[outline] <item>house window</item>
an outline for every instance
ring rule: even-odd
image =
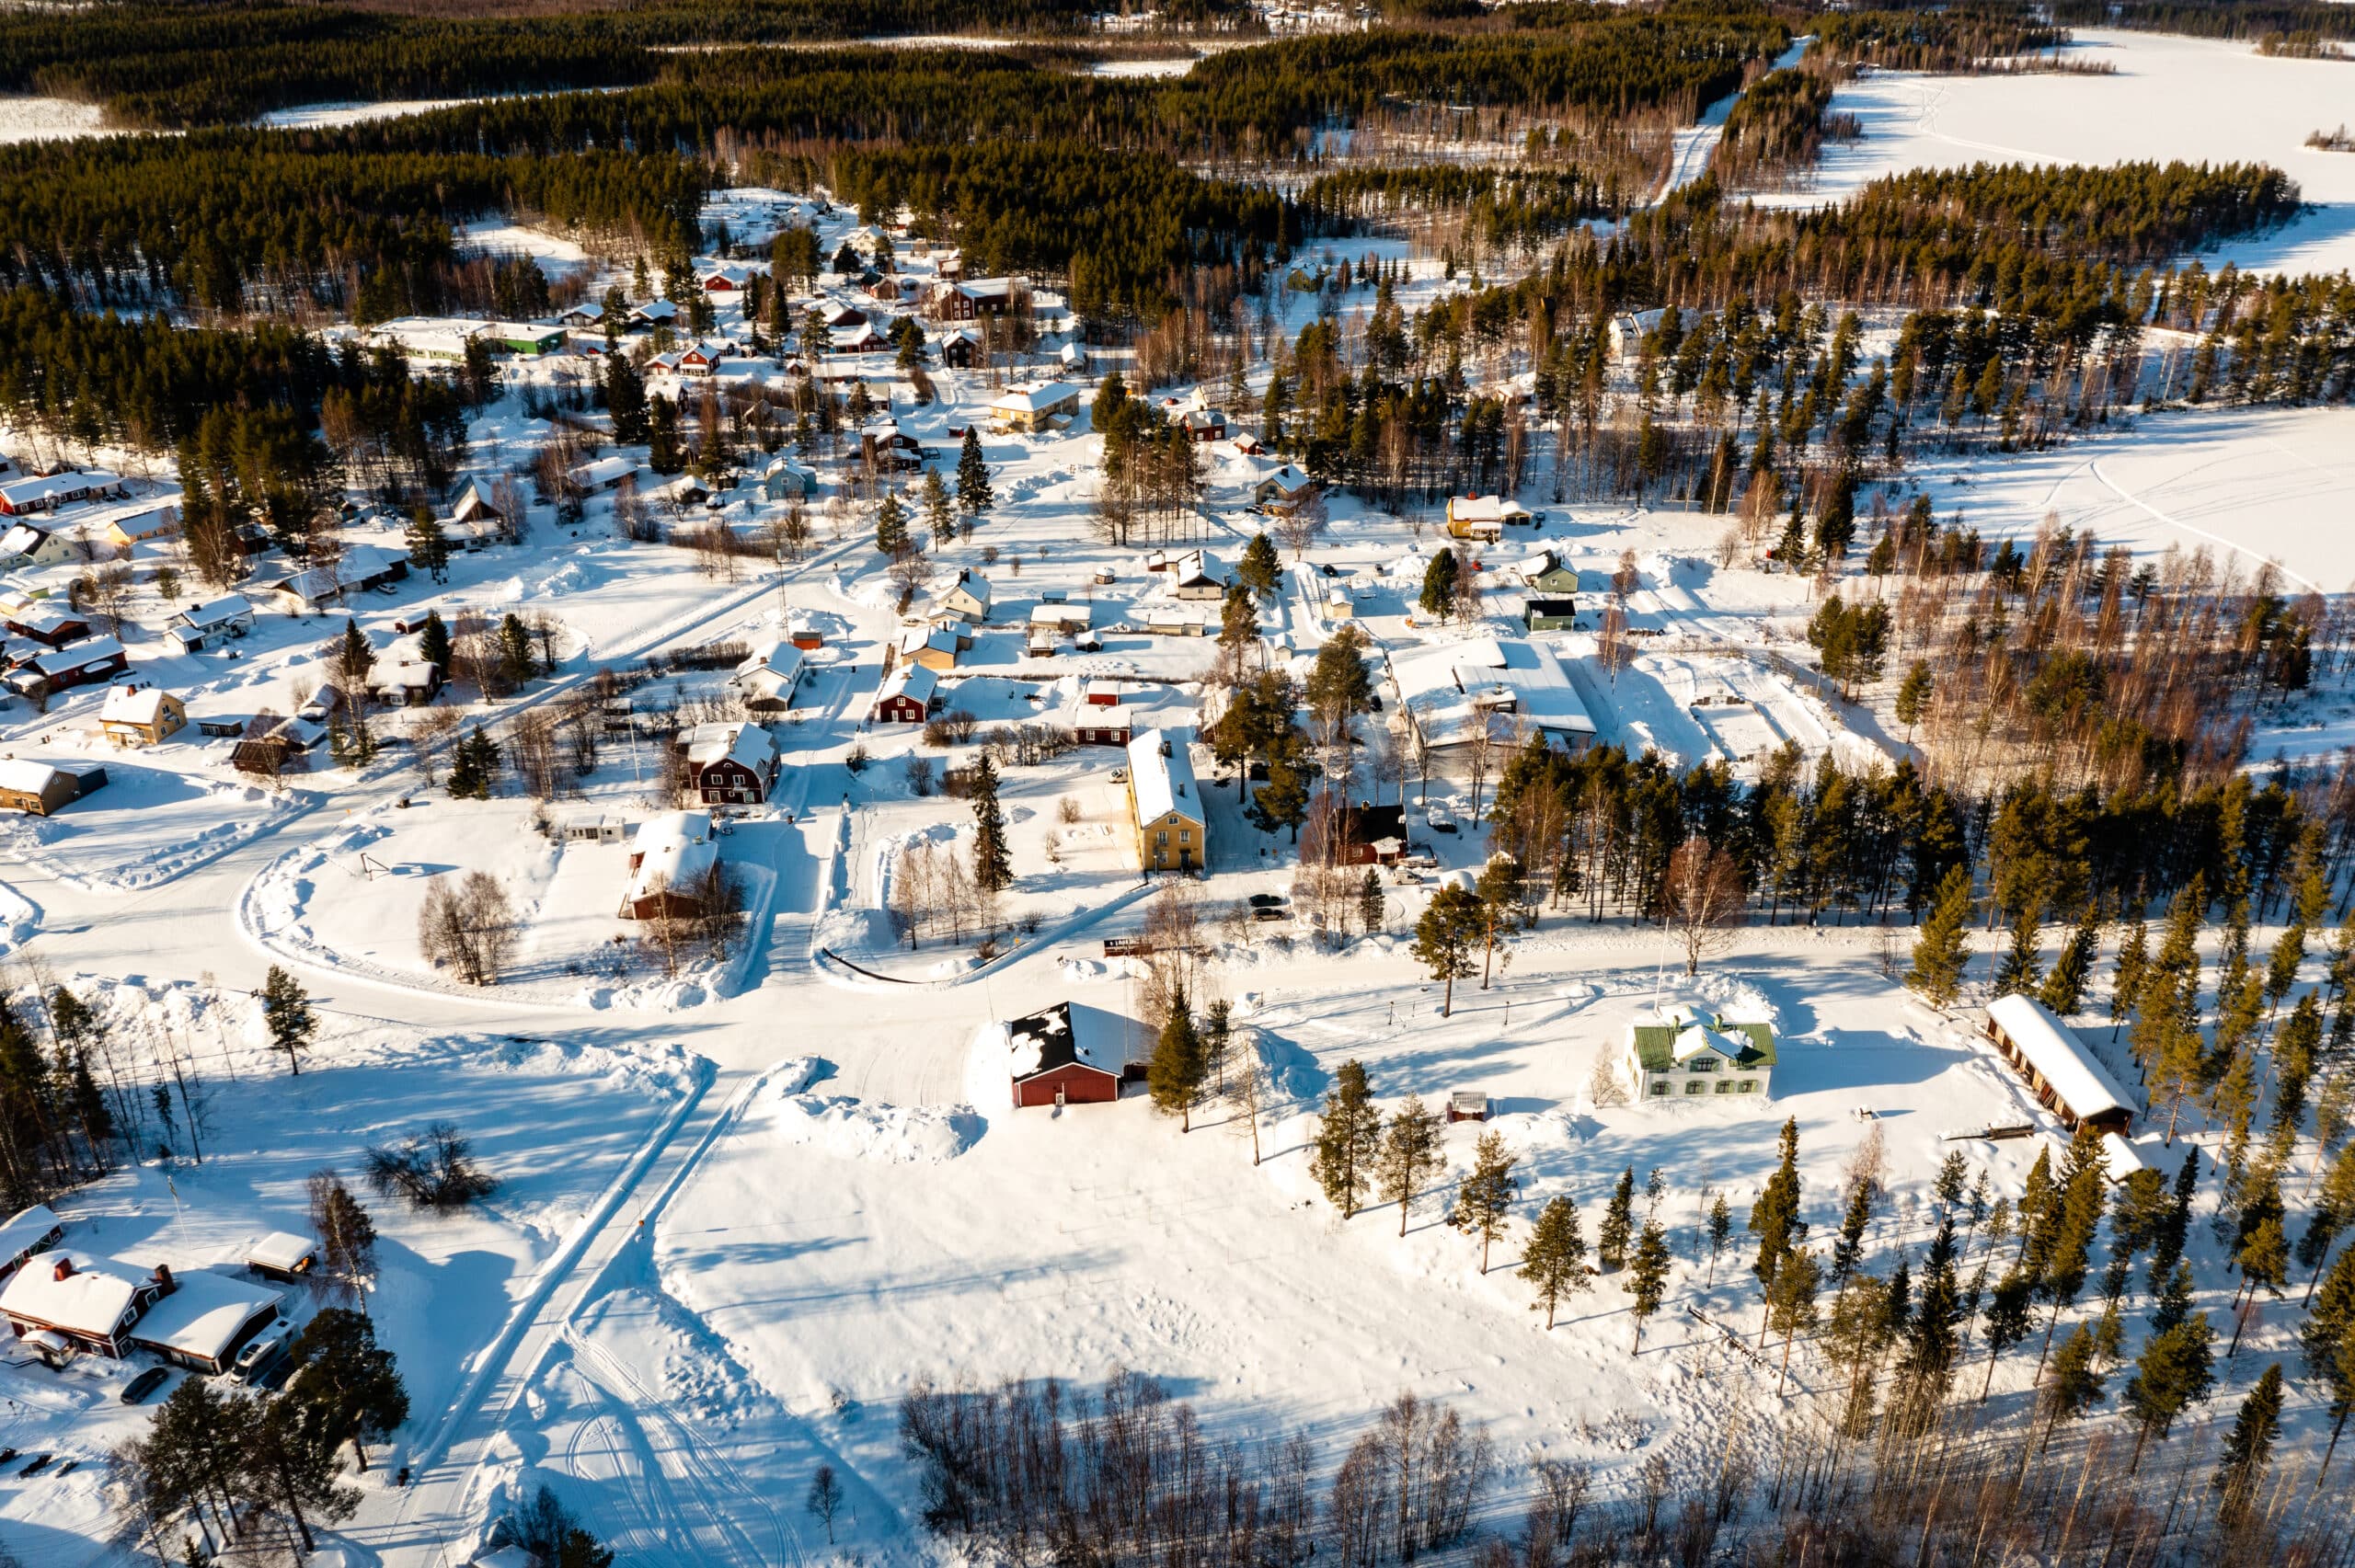
[[[1178,841],[1180,844],[1189,843],[1190,840],[1190,830],[1186,829],[1180,829],[1178,834]]]
[[[1752,1079],[1745,1079],[1739,1082],[1738,1092],[1747,1093],[1755,1092],[1759,1086],[1759,1081]]]
[[[1167,830],[1162,830],[1156,833],[1156,845],[1166,846],[1169,841]]]
[[[1651,1086],[1650,1093],[1653,1097],[1665,1097],[1671,1093],[1671,1084],[1664,1081],[1656,1081]]]
[[[1706,1092],[1707,1086],[1696,1080],[1687,1082],[1684,1087],[1684,1093],[1689,1096],[1702,1093]]]
[[[1685,1070],[1694,1073],[1708,1073],[1717,1071],[1719,1068],[1719,1062],[1714,1058],[1696,1056],[1686,1064]]]
[[[1730,1081],[1721,1080],[1715,1084],[1714,1093],[1723,1094],[1734,1091],[1736,1085]]]

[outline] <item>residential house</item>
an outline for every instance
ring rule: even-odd
[[[444,673],[439,666],[422,658],[383,658],[372,666],[365,681],[365,690],[371,700],[386,705],[422,706],[431,703],[443,683]]]
[[[866,312],[855,306],[837,301],[829,301],[820,306],[819,314],[823,324],[831,334],[869,326],[869,317]]]
[[[666,299],[656,299],[634,308],[628,317],[631,330],[648,329],[675,325],[680,314],[678,303]]]
[[[1561,559],[1553,549],[1536,551],[1522,562],[1516,569],[1523,585],[1535,592],[1551,597],[1569,598],[1579,588],[1578,571]]]
[[[61,1251],[51,1253],[31,1266],[19,1268],[0,1291],[0,1312],[36,1355],[57,1365],[78,1351],[121,1357],[131,1352],[131,1332],[142,1315],[174,1287],[168,1270]]]
[[[1605,326],[1608,349],[1614,358],[1624,361],[1632,361],[1639,357],[1644,339],[1661,327],[1666,313],[1660,308],[1614,315]],[[1679,311],[1679,326],[1687,328],[1698,324],[1698,310],[1685,308]]]
[[[701,912],[703,892],[719,858],[711,815],[704,811],[680,810],[663,813],[640,825],[633,838],[627,865],[629,879],[620,911],[620,918],[641,921],[664,916],[690,916]]]
[[[119,554],[126,557],[139,545],[155,544],[178,536],[181,516],[176,498],[167,500],[142,500],[100,509],[89,516],[75,519],[80,526],[96,531]]]
[[[1669,1003],[1628,1025],[1622,1067],[1639,1103],[1705,1095],[1769,1095],[1776,1049],[1772,1026],[1764,1023],[1734,1023],[1683,1003]]]
[[[253,625],[255,613],[252,604],[240,595],[231,594],[213,599],[174,613],[166,630],[184,653],[193,653],[247,635]]]
[[[698,283],[708,296],[732,296],[741,293],[748,286],[754,273],[752,269],[734,264],[722,264],[699,270]]]
[[[728,687],[743,702],[746,711],[761,715],[790,711],[793,695],[806,668],[802,652],[788,640],[778,640],[755,650],[741,662],[729,679]]]
[[[1229,580],[1228,571],[1216,556],[1204,550],[1196,549],[1186,552],[1173,562],[1165,572],[1167,591],[1175,599],[1192,601],[1216,601],[1224,599]]]
[[[1129,762],[1126,792],[1142,868],[1148,872],[1168,870],[1191,871],[1207,866],[1206,814],[1195,782],[1188,731],[1148,730],[1135,736],[1127,748]]]
[[[575,331],[602,331],[604,320],[603,307],[597,304],[581,304],[565,312],[557,318],[561,326]]]
[[[1437,754],[1482,741],[1510,743],[1514,733],[1535,737],[1568,751],[1581,750],[1596,738],[1596,727],[1554,652],[1542,644],[1482,636],[1459,642],[1428,645],[1392,655],[1389,670],[1406,724],[1423,747]]]
[[[952,626],[936,626],[928,628],[912,628],[901,640],[898,650],[902,661],[945,672],[955,668],[959,654],[966,643]]]
[[[1011,388],[992,402],[988,412],[996,429],[1031,433],[1049,428],[1051,420],[1076,416],[1080,406],[1080,390],[1071,383],[1058,381],[1035,386]]]
[[[2040,1001],[2016,991],[1998,998],[1987,1006],[1985,1036],[2071,1133],[2083,1124],[2122,1136],[2129,1132],[2137,1109],[2132,1097],[2082,1039]]]
[[[505,521],[505,515],[493,502],[489,488],[477,480],[470,478],[462,486],[452,505],[449,521],[459,524],[480,523],[499,523]]]
[[[1288,515],[1315,500],[1322,491],[1318,482],[1291,464],[1285,464],[1258,481],[1253,488],[1254,502],[1264,511],[1280,515]]]
[[[282,1294],[215,1269],[197,1269],[176,1275],[161,1267],[155,1271],[166,1278],[167,1290],[141,1312],[128,1336],[131,1348],[147,1351],[197,1373],[217,1376],[230,1371],[243,1349],[279,1322],[283,1313]]]
[[[1320,802],[1321,808],[1311,810],[1303,827],[1299,858],[1303,865],[1388,865],[1401,859],[1407,852],[1406,807],[1402,805],[1376,806],[1365,801],[1355,806]]]
[[[898,303],[913,292],[915,285],[895,274],[879,274],[862,284],[863,291],[869,298],[881,303]]]
[[[310,567],[270,578],[256,578],[258,587],[274,595],[280,605],[293,613],[310,614],[339,602],[352,592],[386,587],[408,576],[407,556],[368,544],[350,546],[331,567]]]
[[[1447,505],[1445,531],[1451,537],[1493,543],[1501,539],[1505,526],[1528,525],[1534,518],[1528,509],[1512,500],[1492,495],[1484,497],[1451,497]]]
[[[926,718],[937,694],[937,671],[921,663],[905,663],[886,679],[870,713],[874,722],[920,724]]]
[[[1149,1044],[1138,1021],[1083,1003],[1063,1001],[1037,1013],[1003,1023],[1014,1104],[1018,1108],[1117,1101],[1123,1082],[1142,1076]]]
[[[833,330],[829,335],[829,347],[833,352],[844,354],[859,354],[879,352],[888,346],[888,338],[872,325],[863,323]]]
[[[94,470],[0,479],[0,515],[21,517],[52,512],[65,506],[119,498],[123,492],[123,479],[111,472]]]
[[[766,729],[754,722],[699,724],[683,732],[679,739],[690,784],[706,806],[757,805],[765,801],[778,776],[780,761],[773,739]]]
[[[568,475],[584,493],[608,492],[616,490],[636,477],[639,465],[634,458],[620,453],[575,466]]]
[[[101,733],[118,746],[150,746],[158,744],[187,727],[188,716],[184,702],[175,694],[146,682],[135,681],[110,687],[99,713]]]
[[[28,521],[18,521],[0,532],[0,568],[11,569],[58,565],[86,557],[97,539],[62,522],[46,527]]]
[[[0,681],[8,690],[26,696],[46,696],[78,686],[107,681],[128,669],[127,655],[121,644],[112,637],[92,638],[39,656],[9,671]]]
[[[782,503],[813,498],[818,487],[818,476],[813,469],[790,458],[778,457],[769,464],[760,483],[762,500],[772,503]]]
[[[979,361],[983,348],[979,335],[970,329],[960,328],[942,335],[935,347],[940,363],[945,367],[961,370],[971,369]]]
[[[27,638],[54,651],[90,635],[93,628],[88,618],[66,607],[45,601],[32,601],[9,613],[1,623],[11,634]]]
[[[936,617],[953,617],[975,625],[987,621],[993,605],[993,587],[986,577],[970,568],[959,568],[955,583],[935,601],[933,612]]]
[[[1185,412],[1178,420],[1190,441],[1199,444],[1212,442],[1225,438],[1228,430],[1226,417],[1223,411],[1212,408],[1196,408]]]
[[[967,321],[1005,315],[1012,306],[1017,294],[1014,279],[1003,278],[945,280],[935,285],[926,300],[925,312],[934,319],[941,321]]]
[[[0,1225],[0,1282],[4,1282],[31,1258],[55,1245],[64,1235],[65,1226],[47,1205],[36,1204],[22,1209]]]

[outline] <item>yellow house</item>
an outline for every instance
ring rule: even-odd
[[[1148,730],[1135,736],[1128,745],[1128,800],[1137,837],[1141,868],[1146,871],[1194,871],[1207,867],[1207,840],[1205,812],[1193,774],[1187,734]]]
[[[120,685],[110,688],[99,714],[101,730],[111,742],[124,746],[155,745],[185,727],[188,721],[184,702],[175,695],[153,685]]]
[[[1012,388],[993,402],[989,411],[993,424],[997,429],[1033,433],[1046,429],[1053,418],[1075,417],[1080,407],[1080,389],[1067,383],[1054,382],[1039,386]]]

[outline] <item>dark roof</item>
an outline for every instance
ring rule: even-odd
[[[1020,1082],[1074,1065],[1120,1077],[1130,1061],[1131,1020],[1090,1006],[1063,1001],[1033,1014],[1006,1022],[1015,1081]],[[1026,1059],[1035,1050],[1035,1066]]]
[[[1572,616],[1575,612],[1575,601],[1569,598],[1533,598],[1526,601],[1525,614],[1531,616]]]
[[[1306,822],[1302,847],[1302,859],[1310,861],[1323,853],[1322,836],[1327,821],[1343,844],[1370,845],[1388,837],[1404,842],[1407,837],[1406,811],[1403,805],[1377,806],[1364,804],[1341,807],[1328,815],[1312,812]]]

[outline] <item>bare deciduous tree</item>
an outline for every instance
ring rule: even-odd
[[[422,954],[436,966],[448,964],[468,985],[495,985],[511,956],[519,935],[518,922],[507,892],[496,877],[474,869],[454,881],[446,875],[431,880],[419,915],[419,938]]]
[[[1704,835],[1693,834],[1672,853],[1662,889],[1666,920],[1684,951],[1687,976],[1695,975],[1701,959],[1725,949],[1744,915],[1744,895],[1740,867],[1729,853],[1717,848]]]

